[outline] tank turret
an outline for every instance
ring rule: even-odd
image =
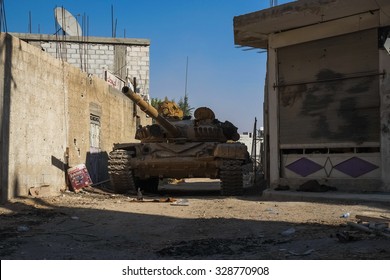
[[[215,113],[209,108],[205,107],[201,107],[195,110],[193,119],[186,117],[182,118],[182,116],[176,112],[178,110],[170,110],[171,114],[167,112],[167,108],[162,108],[161,113],[135,93],[128,87],[124,87],[121,91],[140,107],[140,109],[146,113],[155,120],[157,124],[150,125],[143,127],[138,127],[135,138],[144,142],[178,142],[213,141],[220,142],[235,141],[239,140],[239,135],[237,132],[237,128],[230,121],[221,122],[217,119],[215,119]],[[170,102],[169,107],[175,108],[178,106],[174,103]]]

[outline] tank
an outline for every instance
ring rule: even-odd
[[[109,164],[108,168],[112,187],[116,193],[136,192],[140,189],[147,192],[157,192],[160,179],[169,178],[181,179],[186,178],[202,178],[221,179],[221,194],[226,196],[241,195],[243,191],[243,166],[250,163],[249,154],[245,145],[238,142],[239,138],[236,127],[229,121],[221,122],[215,118],[214,112],[210,108],[200,107],[194,111],[194,118],[184,117],[175,109],[173,114],[169,114],[171,110],[163,109],[158,111],[128,87],[123,87],[122,92],[132,100],[143,111],[155,120],[155,124],[137,127],[135,138],[140,141],[136,143],[116,143],[109,155]],[[170,104],[167,108],[176,108]]]

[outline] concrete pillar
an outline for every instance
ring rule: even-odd
[[[279,165],[279,119],[278,108],[279,104],[278,99],[278,89],[273,86],[277,84],[277,53],[276,49],[268,48],[268,53],[267,74],[268,78],[267,80],[268,96],[267,101],[268,113],[268,133],[269,137],[268,141],[269,155],[269,186],[272,188],[277,186],[279,182]]]
[[[385,75],[380,77],[380,101],[381,99],[380,109],[381,131],[380,129],[381,137],[381,147],[382,187],[383,191],[390,192],[390,75],[389,71],[390,67],[390,56],[386,50],[379,50],[379,68],[380,72],[386,71]]]

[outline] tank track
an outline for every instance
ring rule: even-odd
[[[108,171],[113,189],[117,193],[124,193],[131,192],[136,193],[136,187],[132,171],[130,167],[130,163],[133,156],[133,152],[125,150],[118,149],[113,151],[109,153],[108,167]]]
[[[222,163],[220,170],[221,190],[221,194],[225,196],[235,196],[243,194],[243,177],[242,162],[238,160],[227,160]]]

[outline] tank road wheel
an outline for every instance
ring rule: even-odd
[[[120,194],[126,193],[129,191],[136,192],[136,189],[130,163],[133,155],[133,151],[121,150],[117,150],[110,152],[109,156],[108,165],[108,170],[110,177],[111,182],[113,189],[116,193],[122,193]]]
[[[159,178],[157,177],[150,177],[152,178],[144,179],[145,180],[136,179],[136,186],[140,188],[142,190],[149,193],[156,193],[158,192]]]
[[[227,160],[223,162],[220,170],[221,190],[221,194],[225,196],[229,196],[242,195],[243,193],[243,177],[242,162],[238,160]]]

